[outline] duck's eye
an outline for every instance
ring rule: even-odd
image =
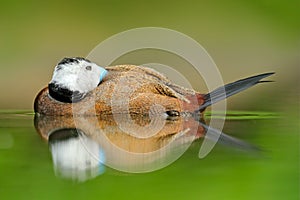
[[[93,70],[92,69],[92,67],[90,66],[86,66],[85,69],[89,71]]]

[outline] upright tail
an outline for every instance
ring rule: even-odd
[[[204,95],[204,98],[205,102],[194,112],[201,112],[206,109],[205,108],[224,99],[249,88],[257,84],[258,83],[267,82],[271,82],[269,81],[261,81],[261,79],[265,78],[275,73],[273,72],[269,72],[271,73],[265,73],[239,80],[232,83],[227,84],[224,86],[222,86],[209,93]]]

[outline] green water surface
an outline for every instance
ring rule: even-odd
[[[298,126],[290,126],[291,122],[297,122],[295,115],[288,118],[279,114],[259,112],[255,113],[249,112],[250,118],[246,118],[246,112],[230,112],[223,131],[235,137],[259,146],[263,148],[263,152],[258,155],[217,144],[211,153],[202,160],[197,157],[202,140],[195,141],[185,153],[175,162],[163,169],[149,173],[135,174],[120,172],[106,167],[104,173],[93,179],[80,183],[56,177],[54,173],[52,160],[47,143],[37,134],[33,125],[34,116],[31,111],[1,111],[0,118],[0,199],[64,199],[68,198],[77,199],[200,199],[299,199],[299,145]],[[239,118],[238,114],[244,116]]]

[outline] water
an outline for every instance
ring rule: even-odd
[[[192,142],[188,149],[174,162],[163,168],[156,170],[152,168],[152,172],[144,173],[127,173],[105,166],[100,167],[96,173],[91,170],[85,174],[86,178],[71,180],[60,173],[54,163],[55,159],[49,150],[55,148],[38,134],[34,125],[34,115],[29,111],[1,111],[0,118],[0,192],[1,199],[63,199],[67,198],[78,199],[106,199],[110,198],[123,199],[249,199],[299,199],[299,139],[298,126],[290,126],[299,120],[292,115],[288,118],[279,114],[267,112],[229,112],[223,132],[262,148],[261,153],[240,149],[234,146],[217,144],[211,153],[203,159],[199,159],[198,155],[202,139]],[[51,120],[47,119],[44,126],[51,127]],[[173,149],[178,150],[178,145]],[[162,159],[160,164],[166,160]]]

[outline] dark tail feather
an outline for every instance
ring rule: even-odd
[[[271,82],[269,81],[259,81],[262,79],[274,74],[274,72],[269,72],[271,73],[266,73],[250,77],[236,81],[232,83],[227,84],[216,89],[210,93],[204,95],[205,102],[199,108],[196,112],[199,111],[201,112],[207,107],[222,100],[242,91],[255,85],[258,83],[267,82]],[[225,94],[224,92],[225,89]]]

